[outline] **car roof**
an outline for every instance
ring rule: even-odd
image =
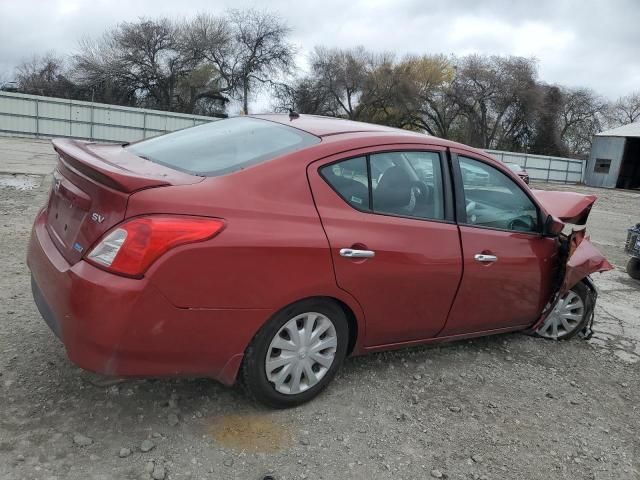
[[[287,114],[273,114],[264,114],[252,115],[248,117],[270,121],[293,127],[319,137],[338,142],[353,142],[353,134],[357,134],[361,141],[378,139],[391,143],[426,143],[443,147],[455,148],[474,153],[497,164],[500,163],[485,152],[481,150],[453,141],[432,136],[425,133],[390,127],[387,126],[318,115],[298,114],[294,116]]]
[[[296,128],[319,137],[348,133],[365,132],[383,132],[387,134],[391,134],[395,133],[405,135],[418,133],[381,125],[360,122],[338,118],[314,115],[305,115],[291,116],[288,114],[263,114],[261,115],[251,115],[251,117],[276,122]]]

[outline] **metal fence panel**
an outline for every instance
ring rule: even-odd
[[[36,138],[69,137],[90,140],[121,142],[138,140],[216,120],[218,118],[87,102],[6,92],[0,92],[0,135],[36,137]],[[485,151],[505,163],[517,163],[528,171],[532,180],[548,181],[568,183],[579,183],[583,181],[585,162],[573,159],[490,150]]]
[[[526,169],[529,175],[532,180],[566,183],[583,183],[586,162],[581,160],[568,158],[500,151],[492,150],[485,150],[486,153],[503,162],[508,163],[515,163]]]
[[[35,102],[31,101],[25,101],[20,98],[4,97],[0,103],[0,113],[6,113],[19,115],[34,116],[36,115]]]
[[[216,120],[218,118],[103,104],[6,92],[0,92],[0,135],[9,136],[21,136],[41,138],[60,137],[70,137],[90,140],[119,142],[126,141],[133,141]]]
[[[17,135],[24,136],[29,136],[31,133],[36,131],[36,121],[35,117],[13,117],[0,115],[0,131],[11,132]]]

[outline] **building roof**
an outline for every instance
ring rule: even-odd
[[[612,129],[601,132],[596,134],[596,136],[617,137],[640,137],[640,122],[636,122],[625,125]]]

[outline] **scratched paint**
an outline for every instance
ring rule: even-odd
[[[279,451],[292,445],[293,436],[290,426],[274,419],[272,415],[264,414],[233,414],[217,417],[209,428],[209,433],[220,446],[240,451],[271,453]]]

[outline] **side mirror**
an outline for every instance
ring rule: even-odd
[[[559,235],[562,231],[565,225],[564,223],[551,215],[547,215],[544,222],[543,229],[543,236],[555,236]]]

